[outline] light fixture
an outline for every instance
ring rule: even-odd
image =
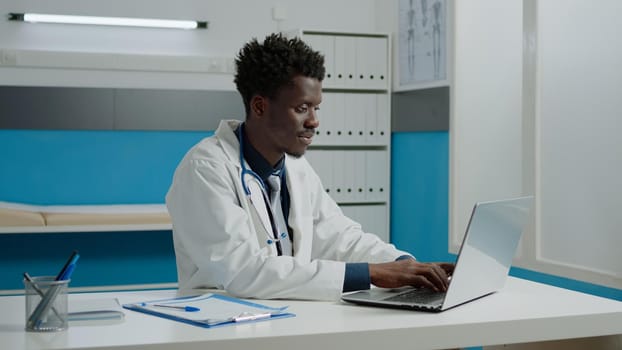
[[[35,23],[50,23],[73,24],[87,24],[98,25],[123,26],[161,28],[196,29],[207,29],[208,22],[204,21],[176,20],[149,19],[141,18],[109,17],[84,16],[40,14],[32,13],[9,13],[8,19],[14,21],[21,21]]]

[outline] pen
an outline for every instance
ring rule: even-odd
[[[208,319],[206,320],[208,324],[213,325],[221,324],[229,322],[233,322],[238,323],[258,320],[270,318],[274,315],[270,312],[262,313],[257,313],[243,312],[236,316],[231,317],[224,319]]]
[[[150,305],[147,304],[142,306],[149,306],[167,308],[171,308],[176,309],[187,312],[196,312],[200,311],[200,308],[195,307],[191,306],[182,306],[172,305],[156,304],[152,304]]]
[[[247,313],[243,313],[238,316],[233,318],[234,323],[235,322],[239,322],[252,321],[262,319],[269,318],[273,315],[270,312],[266,313],[255,314]]]
[[[80,256],[76,250],[74,250],[63,267],[59,273],[56,278],[57,281],[70,279],[71,275],[75,267],[75,265]]]

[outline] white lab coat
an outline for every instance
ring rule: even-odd
[[[345,262],[387,262],[407,253],[398,250],[392,245],[382,242],[377,236],[362,232],[360,225],[346,217],[332,199],[325,193],[319,178],[305,158],[286,157],[286,181],[290,195],[290,210],[288,223],[293,231],[293,256],[278,256],[274,244],[267,244],[265,230],[255,209],[246,196],[240,180],[239,143],[234,131],[240,121],[222,121],[214,136],[204,139],[188,152],[177,168],[166,201],[173,225],[173,235],[180,289],[214,287],[223,289],[237,297],[337,300],[341,295],[344,280]]]

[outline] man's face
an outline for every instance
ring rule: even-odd
[[[281,88],[274,99],[269,99],[266,118],[266,137],[274,155],[281,155],[285,153],[297,157],[301,157],[311,143],[316,129],[319,125],[317,114],[318,107],[321,102],[321,83],[318,79],[296,75],[293,79],[293,84]]]

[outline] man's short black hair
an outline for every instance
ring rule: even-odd
[[[324,56],[311,48],[299,38],[288,39],[279,33],[267,36],[261,45],[256,38],[245,45],[239,52],[235,60],[237,71],[234,81],[243,99],[247,115],[250,113],[250,100],[256,94],[270,98],[274,98],[281,87],[291,83],[294,77],[298,75],[315,78],[322,82],[325,74]]]

